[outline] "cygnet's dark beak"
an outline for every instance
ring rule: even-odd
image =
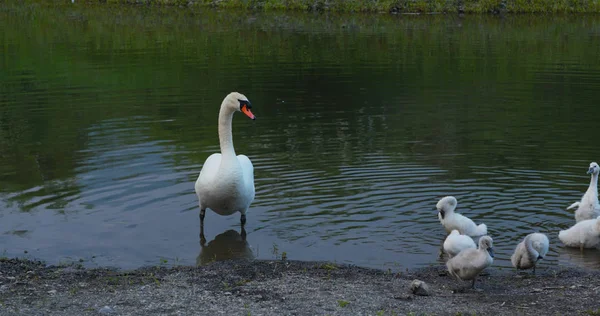
[[[488,248],[487,250],[492,258],[494,258],[494,252],[492,247]]]
[[[443,220],[445,216],[445,212],[442,208],[442,210],[439,210],[439,213],[441,216]]]
[[[539,255],[537,258],[537,260],[539,260],[543,259],[543,256]]]
[[[588,169],[587,174],[592,174],[594,169],[593,168],[589,168],[589,171]]]

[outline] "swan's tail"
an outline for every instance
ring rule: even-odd
[[[565,209],[568,210],[573,209],[578,207],[580,203],[581,202],[576,202],[572,204],[568,207]]]
[[[486,224],[481,224],[477,226],[477,230],[476,231],[478,236],[488,235],[487,234],[487,228]]]

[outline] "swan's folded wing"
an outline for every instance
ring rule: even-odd
[[[197,183],[207,183],[211,181],[217,173],[220,165],[222,155],[219,153],[215,153],[208,157],[203,165],[198,178]]]
[[[565,209],[568,210],[573,209],[579,206],[580,202],[576,202],[572,204],[568,207]]]
[[[243,171],[244,179],[245,183],[245,187],[249,189],[253,201],[255,194],[254,178],[253,165],[249,158],[245,155],[242,154],[237,156],[239,162]]]

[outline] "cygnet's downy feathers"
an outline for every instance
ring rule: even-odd
[[[585,248],[594,248],[600,245],[600,216],[595,219],[580,221],[570,228],[559,232],[559,238],[564,245],[568,247],[573,247],[582,249]]]
[[[466,235],[462,235],[458,230],[453,230],[447,237],[444,242],[443,247],[444,250],[449,256],[451,258],[455,256],[463,250],[471,248],[475,249],[477,247],[475,243],[472,238]]]
[[[473,280],[472,287],[474,287],[477,277],[482,271],[493,263],[493,241],[491,237],[487,236],[482,236],[479,240],[479,247],[476,249],[471,248],[463,250],[456,256],[448,260],[446,264],[450,275],[460,280]]]
[[[567,209],[568,210],[576,208],[575,215],[576,222],[590,219],[594,219],[600,215],[600,204],[598,200],[598,192],[597,187],[598,177],[600,170],[600,166],[596,162],[592,162],[589,166],[587,173],[591,174],[591,178],[589,186],[586,192],[583,196],[581,200],[570,205]]]
[[[451,196],[446,196],[438,201],[436,207],[438,211],[438,217],[441,223],[445,228],[448,233],[456,229],[462,234],[470,236],[481,236],[487,234],[487,226],[484,224],[476,225],[472,220],[467,217],[455,212],[457,205],[457,201],[455,197]]]
[[[545,257],[549,249],[549,240],[545,234],[539,233],[531,233],[525,237],[523,241],[518,244],[511,258],[512,266],[518,269],[528,269],[533,268],[534,273],[537,262]]]

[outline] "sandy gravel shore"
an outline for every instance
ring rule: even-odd
[[[397,273],[322,262],[275,261],[232,261],[218,262],[202,267],[148,267],[130,271],[107,269],[87,269],[73,266],[49,267],[40,262],[17,259],[0,259],[0,315],[474,315],[600,315],[600,272],[571,268],[539,269],[537,275],[506,270],[492,270],[478,282],[479,289],[462,291],[468,284],[456,282],[446,275],[444,265],[401,273]],[[416,279],[426,282],[430,289],[430,297],[411,294],[410,283]]]

